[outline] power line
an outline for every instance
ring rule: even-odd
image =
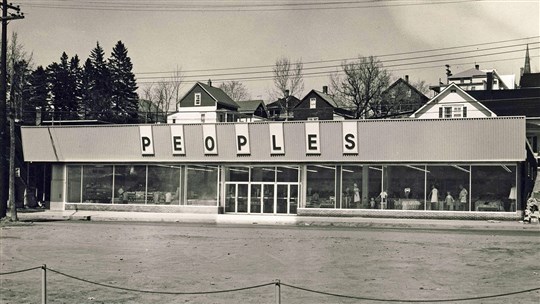
[[[131,12],[135,11],[152,12],[265,12],[288,11],[340,10],[345,9],[366,9],[388,7],[406,7],[411,6],[457,4],[480,2],[485,2],[490,0],[462,0],[420,1],[418,0],[399,3],[391,0],[371,0],[367,1],[351,1],[331,2],[305,3],[291,4],[293,3],[273,4],[241,4],[231,5],[211,3],[203,4],[185,4],[151,3],[140,4],[136,3],[117,2],[99,2],[95,6],[91,3],[85,4],[70,4],[63,1],[57,4],[47,3],[25,4],[29,7],[52,9],[86,10],[103,11],[120,11]]]
[[[385,68],[399,67],[404,66],[408,66],[431,63],[440,62],[452,63],[452,61],[457,60],[475,58],[480,55],[473,56],[463,56],[455,58],[445,58],[420,62],[405,63],[401,63],[390,65],[385,66]],[[235,77],[212,79],[216,82],[231,81],[237,81],[260,80],[266,80],[273,79],[273,74],[268,76],[261,76],[239,77]],[[316,75],[323,76],[328,76],[332,74],[339,73],[343,73],[339,71],[320,71],[318,72],[304,73],[303,77]],[[506,54],[520,52],[523,50],[511,50],[513,51],[495,52],[496,53],[482,54],[481,57]],[[214,75],[197,75],[189,77],[193,78],[198,77],[200,78],[207,77],[212,77]],[[143,81],[137,83],[152,83],[157,81]],[[540,47],[536,47],[534,48],[528,48],[531,50],[540,49]],[[189,83],[191,81],[181,81],[185,83]],[[165,79],[158,82],[167,82]],[[166,77],[160,77],[161,80]],[[149,79],[143,77],[141,79]],[[223,75],[229,75],[228,73]]]
[[[430,55],[416,57],[397,59],[393,59],[385,60],[381,61],[382,64],[393,62],[405,61],[437,57],[475,52],[482,52],[490,50],[509,48],[513,47],[529,45],[530,44],[516,44],[516,45],[493,47],[480,50],[472,50],[449,53]],[[273,73],[273,70],[267,70],[265,71],[242,72],[228,73],[209,74],[195,75],[187,75],[181,78],[195,78],[210,77],[236,75],[241,75],[262,74]],[[315,70],[333,68],[338,68],[342,65],[331,65],[329,66],[319,66],[303,68],[303,70]],[[171,78],[175,78],[178,76],[146,76],[144,77],[139,77],[139,79],[158,79]],[[483,54],[479,54],[475,56],[484,56]],[[533,44],[539,44],[540,42],[536,42]],[[514,51],[516,52],[524,50],[520,50],[522,49]],[[415,62],[410,64],[416,64]]]
[[[481,43],[451,47],[431,49],[398,53],[377,55],[375,56],[378,58],[390,57],[397,56],[415,54],[433,52],[449,50],[463,48],[473,47],[487,45],[498,44],[510,42],[520,41],[540,38],[540,36],[533,36],[529,37],[498,41]],[[260,65],[258,66],[230,67],[228,68],[204,69],[188,70],[181,72],[184,73],[199,72],[216,71],[231,70],[246,69],[267,68],[271,68],[275,65]],[[349,58],[335,59],[315,61],[311,61],[303,62],[303,64],[327,63],[330,62],[341,62],[349,60],[354,60],[359,58],[356,57],[354,58]],[[151,74],[170,73],[174,73],[177,71],[166,71],[164,72],[156,71],[154,72],[140,72],[135,74]]]

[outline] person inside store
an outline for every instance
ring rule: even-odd
[[[447,195],[445,199],[445,203],[448,208],[448,210],[453,211],[457,209],[456,207],[455,209],[455,201],[450,191],[447,191]]]
[[[435,210],[439,209],[438,190],[436,186],[436,185],[433,184],[431,187],[430,198],[430,203],[431,210]]]
[[[123,204],[127,204],[127,193],[121,185],[118,191],[118,195],[119,201]]]
[[[459,210],[464,211],[465,211],[469,208],[467,208],[467,203],[468,191],[462,186],[464,185],[459,185],[460,192],[459,193]]]
[[[382,209],[387,209],[387,201],[388,195],[387,190],[383,190],[379,195],[380,200]]]
[[[357,184],[355,182],[353,185],[353,197],[354,207],[356,208],[360,208],[361,201],[360,194],[360,190]]]

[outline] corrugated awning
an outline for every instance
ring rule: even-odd
[[[248,123],[249,137],[251,151],[250,155],[237,155],[236,142],[235,123],[216,123],[216,130],[218,155],[204,155],[203,124],[194,124],[184,125],[184,135],[185,155],[173,156],[172,149],[170,125],[162,124],[152,126],[154,146],[154,155],[144,157],[141,152],[139,125],[62,126],[22,127],[23,150],[25,161],[35,162],[228,162],[298,163],[303,162],[339,162],[343,163],[368,162],[472,162],[521,161],[526,159],[525,117],[496,117],[476,119],[445,119],[423,120],[408,119],[396,120],[356,120],[358,135],[358,154],[350,155],[343,155],[342,121],[319,121],[321,154],[313,155],[306,155],[305,140],[305,122],[283,122],[285,154],[281,155],[271,155],[269,125],[281,122],[260,122]]]

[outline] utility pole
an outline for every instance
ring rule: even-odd
[[[14,117],[11,110],[14,107],[9,107],[9,132],[10,130],[9,139],[10,144],[9,171],[7,167],[6,148],[8,146],[7,125],[8,112],[7,99],[7,27],[8,21],[24,18],[24,14],[20,13],[20,8],[7,3],[7,0],[2,0],[2,30],[0,78],[0,134],[0,213],[0,218],[7,216],[7,207],[10,206],[11,210],[11,220],[17,220],[17,216],[15,202],[15,170],[14,166],[15,158],[15,132]],[[9,187],[9,195],[5,192]],[[11,11],[8,16],[8,10],[13,10]],[[6,184],[10,185],[7,188]]]

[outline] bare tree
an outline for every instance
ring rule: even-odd
[[[413,83],[412,82],[412,86],[416,88],[418,91],[427,96],[428,96],[429,92],[430,92],[429,85],[423,80],[418,80],[417,82]]]
[[[381,94],[389,85],[390,76],[386,69],[384,69],[382,64],[376,57],[372,56],[367,57],[359,56],[358,60],[351,62],[343,62],[341,65],[342,73],[334,73],[330,78],[333,93],[347,104],[355,114],[355,118],[367,118],[378,115],[380,111]]]
[[[281,57],[276,60],[275,65],[273,69],[274,78],[273,79],[275,86],[275,90],[273,93],[274,97],[281,97],[285,96],[287,89],[290,95],[295,96],[302,94],[304,89],[303,74],[303,64],[300,58],[293,63],[288,57]]]
[[[14,31],[9,42],[7,57],[7,71],[9,88],[8,92],[11,103],[11,106],[15,114],[16,118],[21,118],[24,104],[23,105],[24,99],[23,92],[28,89],[27,84],[28,78],[33,68],[33,63],[32,61],[33,53],[28,54],[25,50],[23,45],[18,41],[18,34]]]
[[[247,89],[241,82],[237,81],[229,81],[221,84],[219,87],[222,90],[230,97],[235,101],[238,101],[249,100],[251,97]]]
[[[180,69],[177,68],[169,79],[150,84],[143,88],[142,97],[150,103],[142,105],[142,111],[148,112],[145,114],[152,116],[152,120],[157,121],[163,120],[169,112],[176,110],[177,104],[180,100],[180,91],[183,84],[183,75]]]

